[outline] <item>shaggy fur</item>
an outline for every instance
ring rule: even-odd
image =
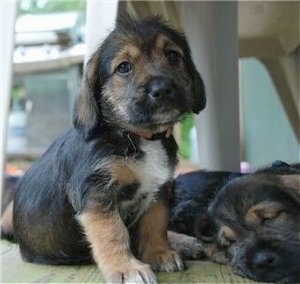
[[[177,253],[170,249],[167,239],[168,214],[166,206],[165,193],[169,188],[177,158],[177,146],[172,135],[173,125],[182,119],[186,113],[197,113],[205,107],[205,99],[203,82],[192,61],[189,48],[184,36],[175,31],[158,18],[154,18],[137,21],[124,15],[116,24],[115,28],[91,57],[86,67],[79,96],[75,104],[73,127],[55,141],[37,163],[28,170],[20,182],[14,201],[14,233],[24,259],[30,262],[54,264],[75,264],[95,261],[102,272],[106,281],[114,283],[154,283],[157,279],[150,268],[159,271],[178,271],[184,268],[181,259]]]

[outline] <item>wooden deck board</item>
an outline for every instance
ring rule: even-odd
[[[2,240],[1,241],[1,266],[2,270],[0,282],[3,283],[103,283],[100,273],[95,265],[68,266],[64,265],[58,266],[33,264],[25,262],[22,259],[19,252],[18,245]],[[230,267],[206,261],[187,261],[187,268],[184,272],[170,273],[158,273],[158,279],[159,283],[258,283],[247,279],[234,275]]]

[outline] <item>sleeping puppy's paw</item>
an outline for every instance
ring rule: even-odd
[[[203,244],[194,237],[183,234],[177,233],[172,231],[168,231],[168,240],[171,248],[179,253],[183,259],[187,259],[190,260],[203,258],[205,256]]]
[[[219,246],[219,244],[215,243],[206,244],[204,250],[207,257],[211,260],[218,263],[223,264],[227,264],[229,261],[226,255],[226,251]]]
[[[118,267],[113,267],[112,269],[103,271],[104,278],[106,283],[116,283],[121,284],[132,283],[155,284],[158,282],[154,273],[150,268],[149,265],[143,263],[135,259],[130,259],[130,261]]]
[[[181,258],[176,251],[170,250],[165,250],[167,251],[162,251],[152,252],[148,254],[144,254],[142,258],[145,262],[150,264],[151,268],[155,271],[163,271],[167,272],[180,271],[184,270],[184,265],[181,259]]]

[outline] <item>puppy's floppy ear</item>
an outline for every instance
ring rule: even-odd
[[[98,50],[91,57],[86,66],[86,69],[83,77],[81,86],[79,94],[75,102],[74,110],[73,115],[73,123],[75,128],[84,130],[87,133],[91,132],[98,124],[100,119],[100,111],[99,106],[97,103],[97,96],[101,94],[100,62],[100,58]]]
[[[299,205],[300,203],[300,175],[298,174],[293,174],[289,175],[283,175],[280,177],[280,181],[283,185],[284,186],[284,190],[292,196],[294,200],[296,200]]]
[[[191,69],[191,76],[193,83],[192,87],[193,103],[191,110],[192,108],[193,113],[197,114],[202,110],[205,108],[206,104],[205,89],[203,79],[202,79],[193,62],[191,61],[189,65]]]

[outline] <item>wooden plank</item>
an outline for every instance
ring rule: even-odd
[[[20,255],[18,245],[1,240],[1,257],[2,263],[1,283],[73,283],[104,283],[95,265],[71,265],[73,266],[61,265],[57,266],[51,265],[45,265],[29,263],[23,261]]]
[[[2,240],[0,241],[1,263],[2,270],[0,282],[3,283],[103,283],[103,280],[96,266],[97,265],[74,265],[70,266],[64,265],[56,266],[35,264],[24,262],[21,257],[19,252],[18,245]],[[256,283],[256,282],[236,276],[232,271],[230,267],[206,261],[186,261],[187,269],[186,271],[174,273],[158,273],[158,279],[159,283]]]

